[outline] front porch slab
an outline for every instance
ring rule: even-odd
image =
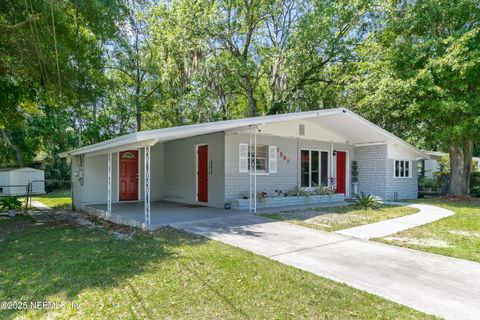
[[[151,202],[151,223],[149,226],[145,225],[144,206],[143,202],[112,203],[112,212],[109,218],[106,214],[107,210],[107,204],[94,204],[86,206],[84,210],[89,213],[106,220],[119,224],[142,228],[149,230],[155,230],[163,226],[187,222],[202,221],[227,217],[231,217],[248,214],[248,212],[244,212],[233,210],[228,210],[203,206],[184,204],[162,201]]]
[[[112,203],[112,214],[107,217],[107,204],[93,204],[85,206],[84,211],[98,217],[118,224],[142,228],[148,230],[155,230],[163,226],[170,225],[172,226],[185,223],[200,222],[224,218],[246,216],[254,215],[246,210],[229,210],[218,208],[162,201],[151,202],[151,225],[145,225],[144,202],[132,202]],[[316,204],[308,203],[270,208],[264,208],[257,210],[257,214],[261,214],[289,210],[296,210],[308,208],[345,205],[349,204],[342,201],[338,202],[327,202]]]

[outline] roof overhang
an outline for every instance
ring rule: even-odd
[[[233,131],[245,131],[252,126],[270,128],[275,124],[285,123],[293,121],[302,121],[310,123],[316,127],[318,131],[326,130],[332,133],[341,142],[359,146],[363,145],[384,144],[390,142],[400,144],[415,154],[419,158],[429,158],[426,154],[387,131],[379,127],[346,108],[330,109],[257,117],[223,121],[144,131],[129,134],[95,144],[59,154],[60,157],[83,155],[97,155],[129,149],[143,147],[161,142],[165,142],[211,133]]]

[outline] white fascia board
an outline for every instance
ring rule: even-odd
[[[372,146],[376,146],[389,144],[385,140],[383,141],[368,142],[362,143],[353,143],[353,146],[357,147]]]
[[[154,140],[158,142],[164,142],[198,135],[224,131],[235,128],[277,122],[300,119],[305,119],[345,112],[348,111],[342,107],[335,109],[329,109],[286,114],[274,115],[232,120],[213,122],[191,125],[168,128],[144,131],[133,133],[95,144],[59,154],[60,157],[84,154],[101,151],[102,150],[111,149],[130,144],[143,141]]]
[[[129,144],[124,144],[114,147],[105,148],[100,150],[86,153],[85,156],[88,157],[100,155],[104,155],[108,153],[116,153],[121,151],[132,150],[143,148],[148,146],[152,146],[159,141],[155,139],[149,139],[151,140],[140,141],[142,142],[137,142]],[[71,155],[75,155],[77,154],[73,154]]]

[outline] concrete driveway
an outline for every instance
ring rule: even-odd
[[[386,298],[422,311],[450,319],[480,319],[480,264],[468,261],[353,238],[339,234],[321,231],[251,215],[244,215],[197,222],[176,223],[172,226],[260,254],[281,262]]]

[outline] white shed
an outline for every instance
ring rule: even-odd
[[[31,168],[10,168],[8,169],[0,169],[0,196],[14,195],[15,196],[22,195],[26,195],[26,187],[30,182],[35,181],[32,185],[32,193],[37,194],[45,194],[44,179],[44,171],[42,170]]]

